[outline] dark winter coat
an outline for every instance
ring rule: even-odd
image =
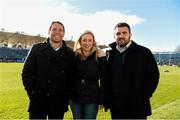
[[[58,51],[56,51],[50,46],[49,39],[47,39],[47,40],[41,43],[35,44],[30,51],[25,62],[24,67],[22,73],[22,78],[23,84],[26,90],[29,97],[30,101],[28,109],[29,112],[43,112],[50,111],[48,112],[59,111],[67,111],[68,106],[69,92],[69,87],[71,83],[72,71],[74,59],[74,54],[72,50],[68,47],[66,45],[64,41],[63,40],[63,44],[61,47]]]
[[[122,111],[127,110],[130,114],[139,115],[144,115],[146,116],[151,114],[150,98],[155,90],[158,84],[159,78],[159,71],[155,60],[150,50],[142,46],[138,45],[134,42],[132,40],[132,44],[129,47],[125,52],[123,56],[123,58],[121,62],[121,68],[117,64],[112,70],[112,63],[115,58],[115,54],[120,54],[118,50],[116,48],[116,43],[114,42],[109,46],[113,49],[109,51],[108,52],[108,80],[109,80],[107,84],[106,85],[106,108],[111,108],[111,106],[114,101],[115,100],[119,100],[119,111]],[[112,86],[113,70],[114,72],[116,68],[116,72],[117,71],[121,69],[121,73],[120,75],[121,81],[119,81],[113,85]],[[112,92],[114,88],[119,88],[119,92]]]
[[[74,80],[74,85],[73,89],[72,100],[81,103],[89,103],[102,104],[103,95],[102,90],[103,92],[103,83],[105,79],[105,72],[106,62],[106,58],[105,56],[101,57],[98,57],[96,60],[95,52],[94,52],[85,60],[81,60],[79,55],[76,56],[75,65],[75,72],[76,76]]]

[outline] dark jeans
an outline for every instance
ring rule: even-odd
[[[73,119],[96,119],[98,109],[98,105],[93,103],[91,104],[83,104],[75,102],[76,101],[71,101],[70,103],[71,111],[72,109]]]
[[[30,112],[29,114],[29,118],[30,120],[33,119],[44,119],[45,120],[48,116],[48,119],[63,119],[64,115],[64,112],[48,113],[44,112]]]

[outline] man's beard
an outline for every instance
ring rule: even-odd
[[[120,47],[124,47],[128,44],[119,44]]]
[[[127,44],[125,40],[123,39],[120,40],[120,38],[117,42],[117,44],[121,47],[125,47]]]

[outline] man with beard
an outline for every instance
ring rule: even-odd
[[[105,104],[106,109],[110,108],[111,115],[112,119],[146,119],[148,115],[151,115],[150,98],[155,90],[158,84],[159,78],[159,72],[158,67],[152,53],[149,49],[144,47],[137,44],[131,40],[131,35],[132,37],[130,26],[126,23],[118,23],[114,29],[114,37],[117,42],[110,44],[111,50],[107,52],[108,56],[108,82],[110,82],[106,84],[106,96],[105,94],[106,100]]]

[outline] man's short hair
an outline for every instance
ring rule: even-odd
[[[52,26],[54,23],[58,23],[58,24],[62,25],[63,29],[64,33],[65,32],[65,28],[63,24],[64,23],[62,23],[59,21],[53,21],[50,26],[49,29],[50,32]]]
[[[131,33],[131,29],[129,25],[130,24],[128,24],[124,22],[121,22],[117,24],[116,25],[114,29],[114,30],[118,27],[127,27],[129,31],[129,33]]]

